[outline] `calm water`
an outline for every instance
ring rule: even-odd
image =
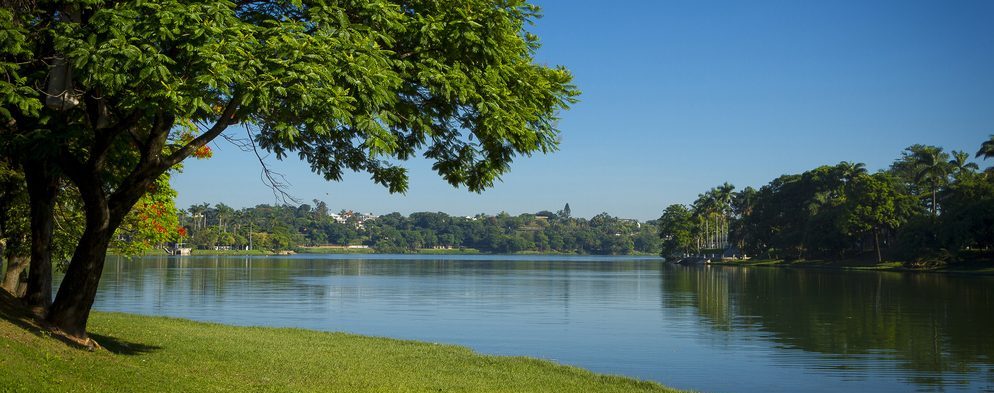
[[[162,315],[242,325],[289,326],[466,345],[484,353],[535,356],[594,370],[659,381],[671,386],[708,392],[837,391],[994,391],[994,278],[940,275],[752,268],[690,267],[669,266],[655,259],[584,257],[403,256],[307,256],[283,257],[158,257],[135,260],[111,259],[107,264],[96,306],[100,310]]]

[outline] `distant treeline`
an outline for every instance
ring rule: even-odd
[[[427,212],[414,213],[408,216],[393,213],[376,217],[345,211],[331,213],[324,202],[315,200],[313,205],[287,206],[262,205],[236,210],[223,204],[214,205],[200,204],[180,212],[180,221],[185,229],[186,237],[182,239],[186,245],[204,249],[246,249],[250,244],[253,249],[280,250],[327,245],[363,245],[384,253],[398,253],[429,249],[472,249],[492,253],[541,252],[555,253],[606,254],[659,253],[661,241],[654,220],[647,223],[613,217],[604,213],[589,219],[571,217],[568,205],[556,213],[548,211],[513,216],[506,213],[468,217],[452,216],[445,213]]]
[[[757,190],[749,187],[737,192],[727,183],[703,193],[692,205],[670,205],[659,221],[663,255],[673,257],[704,254],[731,253],[785,260],[867,258],[897,260],[918,266],[989,257],[994,245],[994,169],[981,170],[967,152],[953,151],[948,153],[936,146],[914,145],[904,150],[888,169],[869,174],[864,164],[845,162],[832,166],[823,166],[798,174],[783,175]],[[991,140],[984,143],[975,157],[994,158],[994,135]]]

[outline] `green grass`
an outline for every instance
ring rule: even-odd
[[[415,254],[436,255],[470,255],[481,254],[480,250],[473,248],[463,248],[461,249],[457,248],[455,249],[419,249],[411,253]]]
[[[297,250],[301,253],[314,254],[377,254],[381,252],[373,248],[355,248],[351,249],[326,247],[302,247]],[[472,248],[450,249],[435,249],[423,248],[415,250],[405,250],[401,253],[408,254],[441,255],[471,255],[482,253],[477,249]]]
[[[345,248],[317,247],[301,247],[296,250],[301,253],[312,254],[372,254],[376,253],[375,249],[369,248],[355,248],[351,249]]]
[[[530,358],[479,355],[464,347],[285,328],[237,327],[176,319],[115,313],[93,313],[89,324],[90,335],[105,348],[94,351],[73,348],[53,338],[8,306],[0,309],[0,392],[137,392],[152,391],[175,392],[664,392],[673,391],[658,384],[620,377],[595,374],[585,370]]]

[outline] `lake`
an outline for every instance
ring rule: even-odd
[[[655,258],[595,257],[343,255],[300,255],[281,257],[149,257],[133,260],[109,258],[95,306],[97,310],[169,316],[239,325],[287,326],[464,345],[489,354],[533,356],[602,372],[658,381],[670,386],[707,392],[870,391],[994,391],[994,277],[882,272],[851,272],[805,269],[686,266],[667,265]]]

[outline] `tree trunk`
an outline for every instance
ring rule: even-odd
[[[147,180],[136,186],[129,187],[130,191],[118,199],[109,201],[98,182],[82,185],[77,183],[83,200],[86,219],[85,227],[54,301],[49,309],[46,320],[65,334],[85,340],[88,317],[95,298],[110,242],[114,233],[130,210],[145,192],[151,180]]]
[[[879,232],[880,231],[875,228],[873,231],[874,241],[874,245],[876,253],[878,263],[882,263],[882,256],[879,238]]]
[[[1,286],[4,289],[16,297],[20,296],[20,286],[22,273],[27,269],[29,262],[28,257],[22,256],[7,256],[7,265]]]
[[[62,330],[66,334],[80,338],[86,338],[85,330],[88,318],[96,293],[110,240],[114,230],[111,226],[110,212],[105,201],[98,206],[86,205],[86,226],[75,250],[65,276],[54,301],[49,310],[47,317],[48,322]]]
[[[937,207],[936,202],[937,200],[936,195],[937,191],[935,186],[933,186],[932,189],[932,202],[931,206],[932,214],[933,216],[937,216]]]
[[[59,178],[52,172],[52,168],[45,162],[32,161],[24,165],[25,178],[30,199],[31,257],[30,266],[28,273],[26,301],[30,306],[45,308],[51,304],[52,284],[52,271],[51,250],[52,236],[54,224],[54,209],[59,189]]]

